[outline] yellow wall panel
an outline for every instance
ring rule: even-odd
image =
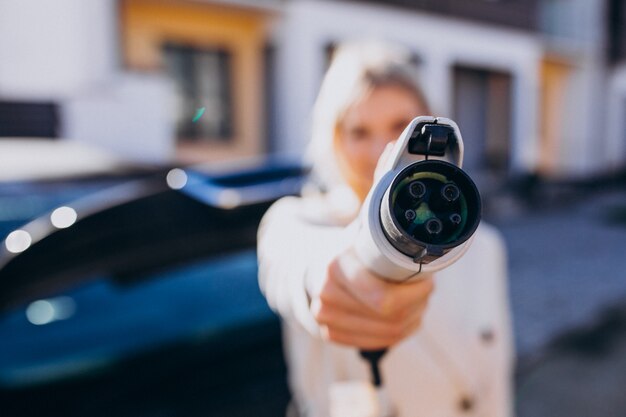
[[[201,47],[226,49],[232,56],[232,79],[234,136],[228,144],[211,143],[199,144],[180,143],[179,154],[185,160],[196,160],[219,159],[230,156],[245,156],[256,155],[263,151],[264,132],[263,95],[264,70],[263,53],[266,42],[267,30],[271,16],[247,9],[178,1],[150,0],[123,0],[120,7],[121,17],[122,45],[125,65],[130,69],[141,71],[162,71],[162,45],[168,41]]]

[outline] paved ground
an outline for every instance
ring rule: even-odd
[[[518,376],[516,401],[518,417],[623,417],[626,413],[626,299],[620,307],[605,313],[603,318],[591,326],[574,331],[552,343],[550,348],[532,363],[527,363]]]
[[[521,355],[527,355],[540,349],[556,335],[566,330],[593,322],[607,305],[619,303],[626,298],[626,224],[618,218],[621,210],[626,214],[626,189],[572,197],[570,202],[555,206],[534,208],[507,218],[492,219],[502,232],[508,245],[510,272],[510,290],[516,333],[516,344]]]
[[[509,252],[510,290],[518,354],[520,359],[517,392],[518,417],[626,416],[626,188],[615,188],[608,190],[571,192],[557,198],[559,204],[537,205],[521,207],[503,199],[492,207],[490,220],[500,228],[506,240]]]

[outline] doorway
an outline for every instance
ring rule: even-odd
[[[495,174],[499,176],[506,175],[509,169],[510,163],[512,106],[511,101],[512,76],[508,73],[478,68],[455,66],[453,71],[454,92],[453,111],[454,119],[458,124],[463,136],[464,146],[464,167],[469,173],[474,175]]]

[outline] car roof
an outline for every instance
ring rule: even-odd
[[[110,268],[118,276],[137,275],[138,271],[147,271],[211,254],[254,245],[258,222],[269,205],[281,196],[297,194],[303,184],[305,171],[298,165],[273,161],[237,171],[207,174],[198,169],[175,168],[144,178],[124,183],[63,205],[64,210],[72,212],[74,219],[69,226],[59,227],[54,224],[54,208],[8,234],[0,249],[0,287],[3,293],[0,304],[8,306],[36,292],[30,289],[50,280],[75,281],[89,268]],[[28,245],[15,249],[16,232],[28,239]],[[172,172],[185,177],[184,183],[172,184],[167,179]],[[163,253],[159,256],[151,256],[159,251]]]

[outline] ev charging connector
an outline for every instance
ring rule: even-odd
[[[424,116],[413,119],[400,136],[382,169],[383,175],[375,181],[364,203],[357,220],[360,224],[355,250],[358,258],[368,269],[387,280],[398,283],[409,282],[420,279],[424,274],[436,272],[456,262],[468,249],[481,218],[481,200],[476,185],[462,169],[464,143],[457,124],[448,118]],[[370,363],[372,370],[372,384],[381,391],[382,379],[378,365],[386,350],[361,351],[361,356]]]

